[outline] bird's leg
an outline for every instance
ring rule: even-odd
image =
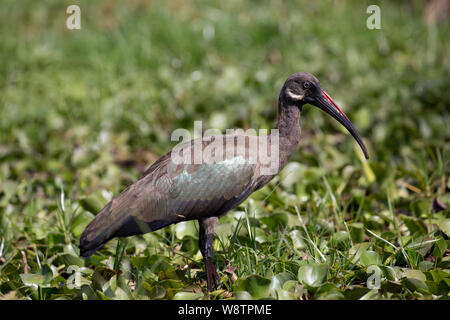
[[[203,257],[207,275],[207,283],[208,291],[212,291],[216,289],[219,282],[219,277],[216,270],[215,266],[212,260],[213,248],[213,244],[215,228],[218,222],[218,217],[210,217],[208,218],[200,219],[199,222],[200,229],[199,240],[199,247]]]

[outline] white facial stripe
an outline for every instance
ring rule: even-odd
[[[290,90],[288,88],[287,93],[287,94],[292,100],[297,101],[299,101],[303,99],[304,97],[304,95],[298,95],[294,93]]]

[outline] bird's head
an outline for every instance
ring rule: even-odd
[[[343,112],[321,86],[319,82],[312,74],[305,72],[300,72],[294,74],[288,78],[283,87],[281,94],[281,98],[286,101],[290,105],[297,105],[300,109],[306,104],[310,104],[320,108],[341,123],[351,134],[359,144],[367,160],[369,158],[367,149],[363,142],[361,137],[351,122]]]

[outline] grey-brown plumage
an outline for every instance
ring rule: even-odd
[[[360,137],[348,119],[321,87],[317,79],[309,73],[300,72],[293,75],[286,81],[280,93],[279,99],[277,128],[279,132],[278,141],[273,135],[263,136],[245,136],[237,134],[203,137],[184,144],[158,159],[143,175],[139,180],[127,188],[103,208],[91,223],[87,226],[80,239],[80,251],[82,256],[90,256],[112,238],[125,237],[157,230],[171,224],[182,221],[198,219],[200,226],[199,246],[205,261],[208,289],[212,290],[217,284],[218,276],[212,261],[212,246],[214,231],[219,217],[243,202],[252,193],[265,185],[285,166],[300,140],[300,115],[303,105],[307,103],[317,106],[331,115],[347,128],[359,143],[367,159],[367,151]],[[268,165],[254,149],[254,145],[263,146],[264,154],[276,159],[277,166],[275,172],[265,173]],[[189,161],[180,162],[176,155],[191,156]],[[220,146],[233,146],[226,152],[219,153]],[[276,143],[279,148],[277,153],[268,150]],[[202,161],[194,161],[195,155],[202,154]]]

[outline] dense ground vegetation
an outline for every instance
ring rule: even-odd
[[[326,299],[448,299],[450,283],[449,150],[450,62],[448,21],[425,22],[423,1],[380,1],[382,29],[369,31],[366,27],[368,1],[169,1],[6,1],[0,3],[0,299],[221,299],[225,298]],[[202,120],[205,128],[273,128],[276,119],[278,93],[284,80],[295,71],[308,71],[316,75],[364,136],[372,158],[366,163],[353,139],[333,119],[314,107],[305,107],[302,116],[303,137],[298,149],[282,174],[221,220],[215,243],[215,260],[224,288],[208,295],[205,285],[205,274],[197,244],[197,222],[180,223],[150,234],[110,242],[90,259],[80,259],[78,245],[80,233],[107,201],[137,179],[146,167],[177,143],[169,139],[174,128],[193,128],[194,120]],[[66,6],[75,3],[81,7],[82,30],[66,30]]]

